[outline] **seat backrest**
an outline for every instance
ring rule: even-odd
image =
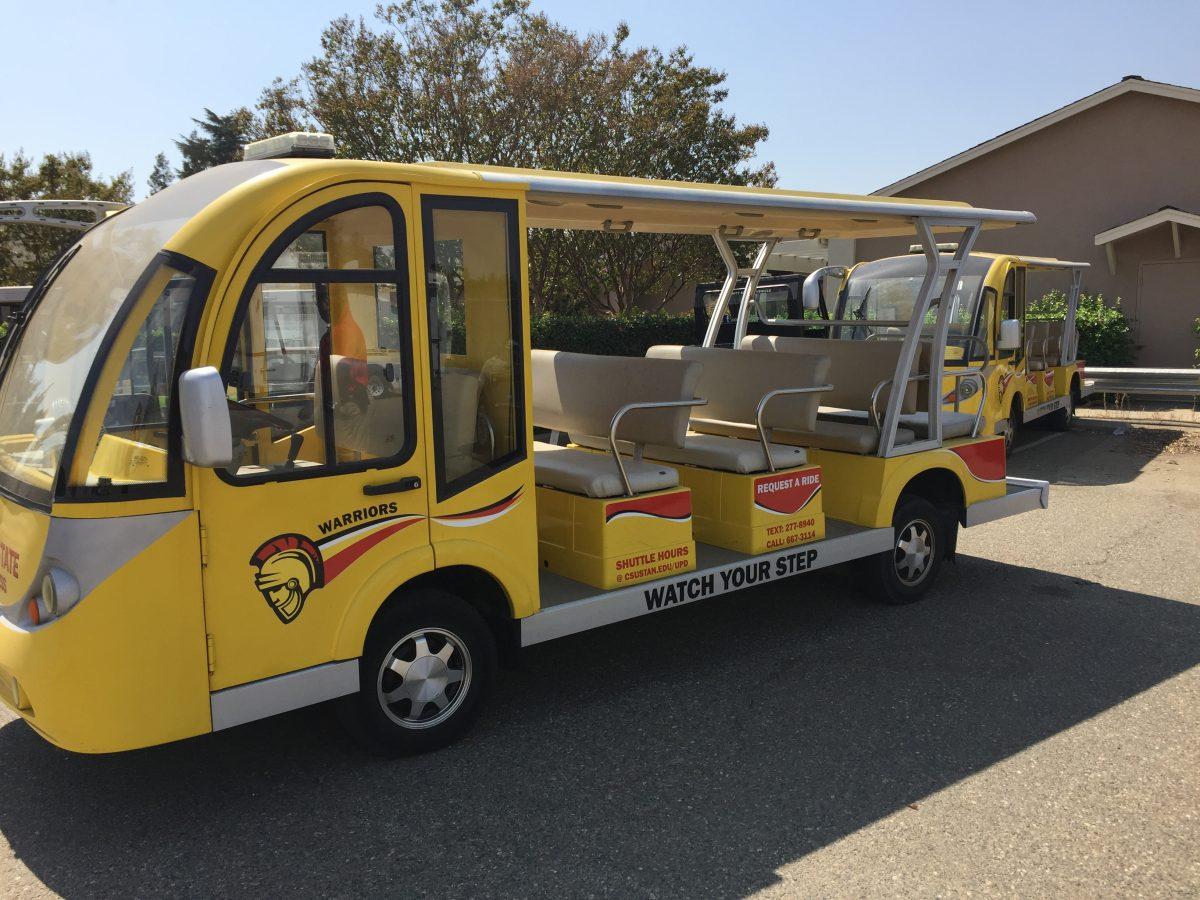
[[[810,356],[827,356],[830,361],[827,377],[834,389],[822,397],[822,405],[863,411],[870,408],[871,393],[881,381],[893,379],[903,345],[901,341],[875,341],[831,339],[768,335],[750,335],[743,339],[741,350],[769,351]],[[905,389],[902,411],[908,413],[917,411],[919,382],[910,381]],[[880,392],[877,408],[882,416],[891,392],[890,384]],[[916,354],[910,369],[911,374],[917,374],[921,355]]]
[[[1043,342],[1047,336],[1047,322],[1041,321],[1027,321],[1025,329],[1026,343],[1025,351],[1028,358],[1038,361],[1043,360]]]
[[[531,351],[531,374],[533,386],[533,419],[535,425],[572,434],[608,438],[613,417],[623,407],[631,403],[694,400],[701,369],[700,364],[679,360],[604,356],[535,349]],[[634,410],[623,416],[618,434],[621,440],[639,444],[682,447],[687,430],[690,407],[670,409]]]
[[[691,409],[692,418],[754,424],[760,399],[770,391],[782,388],[813,387],[824,384],[829,367],[829,357],[823,356],[747,353],[730,349],[662,345],[651,347],[647,352],[647,358],[680,360],[697,363],[703,366],[696,392],[708,401],[707,405]],[[765,426],[810,432],[815,425],[822,392],[799,395],[774,397],[765,408],[763,420]],[[697,431],[704,430],[699,424],[693,424]]]
[[[1056,366],[1061,365],[1063,336],[1065,323],[1061,321],[1050,321],[1045,323],[1048,338],[1046,355],[1048,364]]]

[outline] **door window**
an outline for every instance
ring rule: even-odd
[[[1002,300],[1004,313],[1002,318],[1022,321],[1022,332],[1024,332],[1025,294],[1025,271],[1016,267],[1011,267],[1004,282]],[[1021,345],[1015,352],[1006,351],[1012,358],[1014,364],[1024,358],[1023,340]]]
[[[356,207],[325,215],[315,214],[299,225],[249,286],[224,372],[233,430],[233,462],[226,473],[238,480],[256,480],[398,464],[411,455],[415,438],[412,404],[410,338],[405,274],[397,267],[395,248],[404,246],[402,213],[394,203],[374,195]]]
[[[426,197],[423,208],[424,246],[434,413],[434,441],[439,501],[526,457],[520,308],[519,255],[516,203],[509,201],[448,197]]]

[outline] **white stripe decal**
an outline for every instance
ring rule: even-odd
[[[318,546],[323,550],[337,546],[347,541],[355,539],[384,526],[406,520],[421,519],[425,517],[418,515],[399,515],[371,522],[359,528],[332,538],[317,541]]]

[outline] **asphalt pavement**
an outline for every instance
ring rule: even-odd
[[[1132,429],[1103,421],[1058,437],[1032,431],[1010,463],[1010,473],[1051,480],[1051,509],[966,530],[935,592],[917,606],[887,609],[862,596],[850,571],[818,572],[531,648],[519,669],[504,671],[480,724],[466,740],[437,754],[397,762],[371,757],[344,735],[328,707],[319,707],[160,748],[98,758],[64,753],[0,712],[0,889],[16,896],[518,896],[727,897],[757,893],[811,896],[947,895],[1194,896],[1200,892],[1200,447],[1193,431]]]

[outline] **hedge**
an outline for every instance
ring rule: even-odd
[[[531,321],[531,343],[532,347],[595,354],[642,357],[649,347],[659,344],[684,345],[695,343],[695,321],[692,314],[678,315],[634,311],[618,317],[607,317],[545,313],[534,315]]]
[[[1076,319],[1078,338],[1078,357],[1090,365],[1106,367],[1131,365],[1135,360],[1136,348],[1128,320],[1121,308],[1121,301],[1118,297],[1114,306],[1106,304],[1102,294],[1089,294],[1085,292],[1080,295]],[[1026,318],[1034,320],[1066,320],[1067,298],[1063,291],[1055,290],[1030,303]]]

